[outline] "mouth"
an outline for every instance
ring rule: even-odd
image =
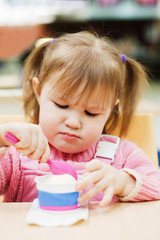
[[[80,138],[79,136],[68,132],[60,132],[60,133],[64,139],[65,138],[67,140],[71,140],[72,141],[76,140]]]

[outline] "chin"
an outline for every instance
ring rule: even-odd
[[[71,146],[73,147],[63,146],[55,146],[56,149],[62,152],[67,153],[71,153],[72,154],[84,151],[85,149],[86,151],[86,147],[75,147]]]
[[[82,151],[84,150],[76,149],[71,148],[73,149],[65,148],[58,147],[57,149],[62,152],[65,153],[71,153],[72,154],[77,153]]]

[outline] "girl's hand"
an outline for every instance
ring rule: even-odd
[[[5,139],[5,134],[8,132],[12,133],[13,135],[19,139],[19,140],[20,141],[15,144],[14,145],[18,152],[19,152],[25,155],[28,155],[29,158],[39,160],[46,162],[48,159],[50,154],[50,150],[47,139],[43,133],[41,128],[40,126],[35,124],[27,123],[15,122],[17,123],[9,123],[0,125],[0,153],[3,153],[8,150],[8,146],[13,145]]]
[[[103,207],[107,205],[111,202],[114,195],[117,195],[122,197],[126,196],[134,189],[135,185],[135,179],[127,173],[123,171],[117,169],[98,160],[94,159],[88,163],[86,167],[87,173],[83,180],[79,181],[76,186],[76,191],[81,191],[88,187],[92,185],[86,192],[79,197],[78,201],[80,204],[94,196],[101,191],[105,192],[104,193],[104,196],[100,203],[100,206]]]

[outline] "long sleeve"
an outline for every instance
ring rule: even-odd
[[[160,199],[160,170],[153,165],[153,164],[140,148],[139,148],[134,144],[130,142],[126,141],[123,141],[121,145],[120,150],[118,151],[120,155],[117,156],[117,163],[120,162],[120,157],[121,159],[121,167],[119,166],[122,170],[128,172],[128,174],[132,175],[136,180],[136,186],[134,190],[127,196],[122,198],[118,198],[122,201],[136,201],[151,200],[155,200]]]
[[[7,198],[9,202],[10,201],[14,201],[15,196],[16,196],[19,184],[20,174],[21,176],[20,165],[20,159],[19,154],[12,145],[7,152],[0,157],[0,195],[5,194],[5,198]],[[8,190],[9,188],[9,192]]]

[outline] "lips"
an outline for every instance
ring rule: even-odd
[[[62,132],[60,133],[65,139],[70,140],[75,140],[81,138],[79,136],[68,132]]]

